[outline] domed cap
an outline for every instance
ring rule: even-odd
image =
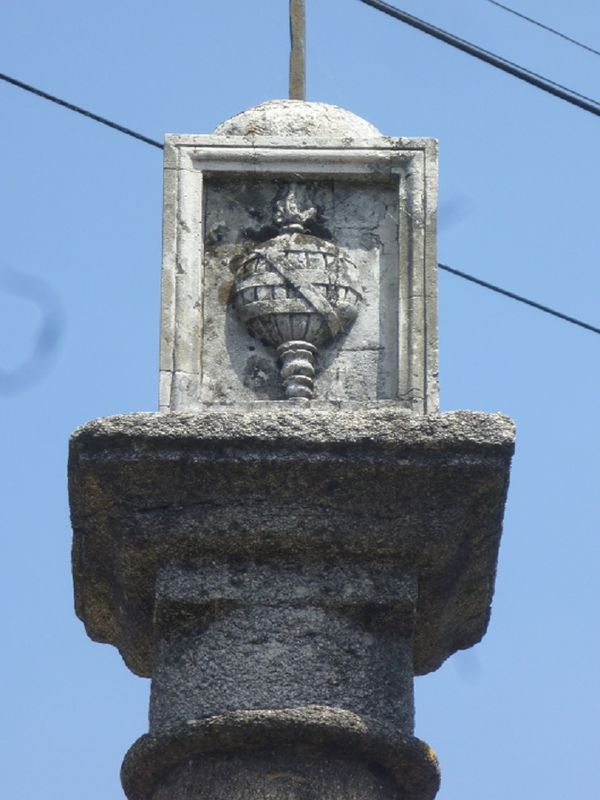
[[[213,134],[231,136],[269,136],[301,139],[312,138],[335,139],[380,137],[381,133],[371,124],[353,113],[334,105],[296,100],[273,100],[255,106],[223,122],[215,130]]]

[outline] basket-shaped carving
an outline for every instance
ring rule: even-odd
[[[297,376],[301,376],[298,352],[301,348],[305,354],[312,351],[311,364],[304,367],[306,391],[302,392],[294,382],[294,375],[283,375],[287,397],[313,397],[314,355],[317,349],[348,329],[356,317],[362,297],[357,268],[341,249],[330,242],[305,233],[283,233],[251,251],[237,268],[233,299],[234,306],[239,317],[253,334],[263,342],[278,349],[278,355],[285,362],[284,353],[294,350]]]

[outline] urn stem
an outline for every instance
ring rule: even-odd
[[[314,394],[315,360],[317,349],[314,345],[302,340],[293,340],[282,343],[277,350],[277,356],[280,361],[280,373],[285,389],[286,399],[300,398],[311,400]]]

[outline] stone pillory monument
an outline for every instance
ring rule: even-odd
[[[264,103],[221,124],[213,134],[166,137],[159,413],[140,413],[95,420],[77,430],[70,441],[70,482],[76,610],[92,640],[114,644],[133,673],[151,678],[149,732],[132,745],[122,765],[122,781],[128,800],[433,800],[439,786],[438,764],[430,746],[414,737],[413,677],[437,669],[450,655],[481,640],[488,624],[514,431],[511,421],[501,415],[472,412],[439,413],[436,305],[436,144],[430,139],[387,138],[356,115],[330,105],[288,100]]]

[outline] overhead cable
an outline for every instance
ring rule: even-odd
[[[532,307],[570,323],[591,331],[600,335],[600,328],[599,328],[532,300],[507,290],[469,274],[451,267],[442,263],[438,263],[438,268],[467,280],[490,290]]]
[[[161,143],[127,128],[44,92],[15,79],[0,73],[0,78],[16,86],[43,98],[48,99],[70,110],[74,111],[102,124],[107,125],[117,131],[160,149],[164,149]],[[566,321],[600,334],[600,329],[555,310],[482,280],[471,275],[443,264],[439,263],[437,267],[455,275],[542,311],[553,315]]]
[[[507,73],[525,82],[595,115],[600,117],[600,102],[567,87],[482,48],[380,0],[358,0],[376,9],[427,34]]]
[[[494,0],[485,0],[488,2],[500,8],[547,31],[552,33],[577,46],[598,56],[600,56],[600,51],[593,48],[539,21],[520,12],[515,9]]]
[[[8,83],[52,102],[118,131],[126,135],[146,143],[162,150],[164,145],[158,141],[130,129],[106,118],[98,115],[83,108],[73,104],[5,74],[0,73],[0,79]]]

